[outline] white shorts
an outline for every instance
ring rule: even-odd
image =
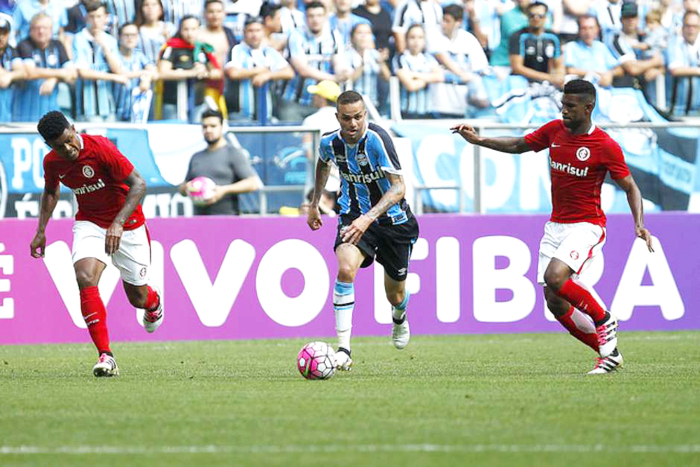
[[[151,248],[145,224],[136,229],[128,231],[123,231],[118,251],[111,256],[111,262],[119,271],[123,281],[135,286],[148,285],[151,260]],[[95,258],[107,265],[110,261],[110,257],[105,253],[106,230],[89,221],[76,221],[73,227],[73,245],[72,256],[73,264],[84,258]]]
[[[578,276],[595,261],[597,255],[601,250],[606,240],[606,230],[602,226],[586,222],[568,224],[564,223],[557,223],[549,221],[545,224],[544,235],[540,242],[537,281],[541,285],[545,285],[544,274],[552,258],[556,258],[568,265]]]

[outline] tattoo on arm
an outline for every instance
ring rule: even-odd
[[[320,200],[323,190],[325,186],[331,170],[331,166],[330,163],[326,162],[319,158],[316,164],[315,176],[314,189],[312,196],[311,203],[312,206],[317,206]]]
[[[390,173],[386,173],[386,177],[391,183],[390,189],[386,192],[384,194],[379,201],[366,215],[373,220],[375,220],[385,213],[390,208],[402,200],[405,194],[405,187],[402,176]]]

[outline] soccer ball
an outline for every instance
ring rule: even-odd
[[[300,351],[297,358],[297,366],[299,371],[303,377],[310,380],[323,379],[328,379],[332,377],[335,371],[335,353],[332,347],[326,343],[322,342],[312,342],[305,345]]]
[[[188,183],[188,190],[187,188],[188,195],[192,200],[194,204],[199,206],[203,205],[214,196],[214,189],[216,185],[214,181],[209,178],[201,176],[193,179]]]

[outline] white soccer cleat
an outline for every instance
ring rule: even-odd
[[[159,297],[159,304],[158,308],[154,311],[150,311],[144,310],[144,313],[142,322],[145,329],[148,333],[153,333],[162,323],[164,318],[164,314],[161,290],[155,287],[151,287],[155,290]]]
[[[623,358],[620,352],[616,349],[607,357],[601,357],[597,358],[596,364],[593,370],[588,372],[589,375],[604,374],[610,373],[622,368],[623,366]]]
[[[395,348],[400,349],[404,349],[409,342],[410,338],[410,329],[408,321],[405,316],[401,324],[397,324],[396,321],[393,322],[392,339]]]
[[[609,318],[602,324],[596,327],[596,332],[598,341],[600,357],[604,358],[610,356],[617,347],[617,336],[618,322],[616,318],[612,313],[608,312]]]
[[[350,351],[341,347],[336,351],[335,356],[335,366],[337,370],[346,371],[351,371],[353,362],[350,355]]]
[[[119,371],[115,358],[105,353],[100,355],[100,356],[98,361],[93,368],[93,373],[95,377],[106,377],[119,376]]]

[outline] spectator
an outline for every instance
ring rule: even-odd
[[[669,107],[673,115],[677,116],[698,115],[700,111],[700,92],[696,91],[700,88],[700,53],[698,49],[700,26],[700,14],[696,11],[688,11],[683,15],[682,35],[674,37],[669,43],[668,52],[668,67],[671,85],[666,88],[670,90],[670,98]]]
[[[81,0],[67,10],[67,24],[64,29],[64,33],[75,34],[81,31],[86,25],[86,21],[85,19],[87,15],[86,4],[89,0]]]
[[[33,17],[39,13],[46,13],[52,20],[52,38],[62,40],[63,38],[63,29],[67,24],[67,11],[60,0],[21,0],[16,4],[13,16],[13,20],[16,43],[20,42],[29,36],[30,23]]]
[[[665,53],[669,38],[669,31],[661,24],[662,15],[661,11],[657,9],[649,11],[646,16],[646,33],[643,39],[644,44],[647,46],[644,52],[644,58],[650,58],[657,52]]]
[[[164,15],[163,20],[176,25],[180,25],[182,21],[185,17],[195,17],[201,21],[204,10],[204,0],[162,0],[162,6]],[[243,2],[239,1],[233,3],[252,3],[252,0],[249,2]]]
[[[179,190],[182,195],[186,195],[189,188],[189,182],[197,177],[206,177],[212,179],[216,184],[214,195],[205,206],[194,206],[194,215],[239,215],[239,209],[238,194],[252,192],[260,189],[260,181],[248,159],[239,149],[231,145],[224,136],[223,117],[219,111],[208,109],[202,115],[202,132],[208,148],[193,155],[190,161],[188,171],[184,182],[179,186]]]
[[[397,7],[394,14],[394,20],[392,30],[395,40],[396,54],[402,54],[406,48],[407,35],[408,29],[414,24],[421,24],[425,33],[429,33],[439,28],[442,18],[442,8],[437,0],[403,0]]]
[[[352,43],[353,47],[349,54],[350,64],[352,71],[351,81],[353,90],[361,94],[366,100],[371,102],[379,110],[382,106],[379,97],[379,79],[388,82],[391,76],[391,71],[385,60],[388,60],[388,50],[383,54],[376,49],[370,24],[364,23],[357,23],[353,29],[352,34]]]
[[[113,90],[117,111],[117,119],[121,121],[132,121],[132,105],[139,95],[144,93],[146,100],[148,95],[152,96],[151,85],[156,76],[156,65],[151,61],[137,48],[138,40],[138,27],[133,23],[126,23],[119,29],[119,49],[123,73],[129,80],[126,85],[116,83]]]
[[[288,41],[288,34],[284,34],[282,28],[281,11],[282,7],[278,4],[268,3],[264,3],[261,9],[260,15],[263,19],[265,39],[275,50],[282,52],[287,47]]]
[[[352,0],[334,0],[335,7],[336,11],[328,17],[328,22],[332,32],[336,32],[342,40],[346,51],[349,51],[352,47],[352,31],[356,25],[361,23],[371,25],[368,20],[351,12],[352,6]]]
[[[204,13],[205,21],[205,25],[201,27],[197,39],[201,42],[213,46],[214,50],[214,54],[219,64],[225,64],[231,55],[231,51],[237,42],[233,31],[224,25],[225,14],[223,0],[206,0]]]
[[[646,46],[638,39],[638,20],[636,3],[623,3],[621,12],[622,30],[613,36],[610,48],[623,69],[624,75],[613,80],[613,85],[619,87],[633,87],[646,90],[646,96],[655,97],[654,89],[649,88],[647,84],[665,73],[663,56],[658,52],[648,59],[642,59],[642,50]]]
[[[259,17],[253,17],[247,19],[244,31],[244,42],[235,46],[232,51],[231,59],[226,65],[225,73],[229,80],[227,84],[227,105],[229,113],[229,120],[258,120],[262,118],[258,113],[258,99],[261,92],[265,94],[266,106],[266,113],[265,118],[269,120],[272,116],[273,105],[272,98],[273,91],[272,86],[276,80],[291,80],[294,76],[293,69],[277,50],[270,46],[263,44],[264,36],[263,20]]]
[[[204,103],[205,89],[205,80],[220,80],[223,76],[221,69],[213,53],[213,47],[207,44],[203,44],[197,40],[200,24],[199,20],[192,16],[184,16],[181,22],[179,30],[175,37],[168,40],[158,63],[158,77],[164,81],[162,93],[162,118],[168,120],[178,118],[177,111],[178,98],[177,81],[185,81],[187,85],[187,103],[188,121],[201,121],[201,114],[207,109]]]
[[[463,28],[468,32],[475,36],[484,50],[490,50],[490,45],[495,47],[495,41],[490,41],[489,36],[493,31],[497,31],[497,26],[493,20],[498,17],[496,10],[499,6],[498,2],[491,3],[481,0],[477,2],[477,0],[463,0],[464,17],[461,23]],[[482,19],[486,24],[482,26]]]
[[[86,5],[87,13],[87,26],[73,37],[73,55],[79,78],[76,84],[76,116],[78,120],[95,122],[104,121],[114,121],[116,117],[116,110],[109,82],[125,83],[129,80],[121,74],[121,61],[119,57],[118,44],[116,39],[105,31],[107,24],[107,13],[105,5],[96,1],[92,1]]]
[[[148,59],[154,63],[158,61],[161,49],[169,38],[173,36],[177,33],[177,29],[175,25],[169,22],[164,21],[163,6],[161,0],[143,0],[139,9],[137,10],[135,23],[139,28],[138,49],[145,54]]]
[[[108,30],[114,37],[118,37],[121,26],[127,23],[132,23],[135,19],[136,9],[135,0],[102,0],[107,9],[109,22]]]
[[[279,118],[284,121],[300,121],[317,110],[311,105],[312,97],[306,87],[322,80],[328,80],[342,82],[349,78],[350,72],[345,62],[341,37],[326,27],[326,8],[321,2],[313,1],[306,6],[307,27],[303,32],[296,31],[291,34],[289,41],[290,61],[297,74],[294,79],[289,81],[282,90],[281,98],[279,104]]]
[[[402,85],[401,92],[401,110],[403,118],[425,118],[429,116],[431,104],[428,91],[430,84],[444,82],[444,74],[439,64],[433,55],[425,51],[426,46],[425,33],[423,26],[419,24],[415,24],[406,31],[406,42],[407,48],[404,53],[394,58],[394,69]]]
[[[12,115],[13,99],[16,95],[15,90],[12,85],[14,81],[24,77],[24,70],[22,65],[22,61],[17,51],[9,45],[11,29],[10,22],[3,17],[0,21],[0,122],[7,122],[12,121]]]
[[[607,46],[596,39],[599,35],[599,27],[596,17],[589,15],[584,15],[579,18],[579,40],[567,44],[565,51],[565,63],[567,75],[571,75],[588,80],[603,87],[610,87],[615,76],[622,76],[623,70]]]
[[[562,0],[562,12],[563,10],[561,25],[558,33],[562,46],[570,42],[578,40],[578,21],[580,17],[587,14],[595,0]]]
[[[548,8],[546,4],[539,2],[529,4],[528,11],[529,26],[515,33],[510,39],[510,62],[513,74],[522,75],[531,82],[548,82],[559,88],[563,88],[565,75],[564,61],[561,52],[561,48],[558,36],[551,31],[544,28]]]
[[[433,108],[443,114],[465,117],[468,102],[479,108],[483,108],[489,105],[482,79],[478,73],[483,72],[488,66],[488,60],[480,43],[476,37],[462,28],[464,9],[458,3],[444,7],[440,31],[435,31],[428,37],[429,50],[445,70],[445,84],[435,85],[432,101]]]
[[[22,86],[18,89],[13,111],[13,117],[15,121],[28,122],[35,122],[48,112],[54,110],[60,110],[58,99],[60,83],[73,84],[78,74],[73,64],[69,59],[64,46],[60,41],[52,38],[52,19],[44,13],[39,13],[31,21],[29,37],[18,45],[19,54],[23,61],[26,78]]]
[[[623,0],[597,0],[592,9],[596,18],[597,18],[602,37],[602,42],[606,44],[610,44],[614,35],[620,32],[622,28],[621,17],[621,11]]]
[[[363,4],[354,9],[353,13],[358,16],[365,18],[371,23],[372,31],[374,35],[376,48],[381,52],[385,49],[388,53],[391,47],[390,42],[392,35],[392,20],[391,16],[386,10],[382,8],[380,0],[366,0]]]
[[[280,11],[281,19],[282,31],[287,37],[294,31],[302,31],[306,26],[306,19],[304,13],[297,8],[297,0],[279,0],[282,7]]]
[[[500,24],[501,36],[500,42],[493,52],[490,61],[491,65],[500,69],[504,72],[503,68],[507,66],[507,73],[510,73],[509,45],[510,37],[518,31],[528,26],[527,10],[532,0],[516,0],[516,7],[507,12],[502,15]]]

